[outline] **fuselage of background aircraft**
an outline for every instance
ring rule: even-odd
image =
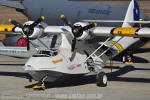
[[[45,22],[50,25],[61,25],[63,24],[60,18],[60,15],[63,14],[73,23],[83,20],[100,20],[98,19],[107,20],[116,20],[114,19],[120,20],[124,20],[125,15],[127,8],[127,6],[117,5],[99,4],[92,2],[79,2],[64,0],[27,0],[23,0],[22,3],[25,9],[24,12],[26,16],[32,20],[35,20],[41,16],[45,16]],[[147,20],[147,18],[143,12],[141,15],[141,17],[143,20]],[[116,22],[114,25],[110,25],[109,23],[110,26],[116,26]],[[106,25],[108,26],[108,24]]]

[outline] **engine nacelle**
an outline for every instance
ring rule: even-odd
[[[90,38],[89,31],[90,30],[85,30],[87,31],[83,31],[83,33],[77,36],[79,37],[76,39],[80,40],[84,40]],[[83,22],[78,22],[73,25],[78,26],[82,26],[83,27],[89,25],[89,23]]]
[[[42,34],[44,30],[41,24],[37,24],[39,25],[35,26],[33,31],[32,34],[29,34],[29,38],[32,39],[36,39],[42,36]],[[29,21],[25,23],[23,24],[25,25],[30,25],[34,22],[33,21]],[[24,37],[26,37],[25,34]]]

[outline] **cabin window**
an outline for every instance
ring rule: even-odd
[[[46,57],[55,56],[59,53],[56,51],[44,50],[42,50],[38,53],[40,54],[33,55],[33,57]]]
[[[55,50],[50,50],[52,51],[48,50],[43,50],[39,52],[41,53],[39,54],[42,54],[51,56],[55,56],[59,53]]]

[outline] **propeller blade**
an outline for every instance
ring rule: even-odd
[[[17,26],[23,29],[23,25],[16,21],[11,19],[9,19],[9,22],[15,25],[16,26]]]
[[[73,41],[72,39],[72,43],[71,52],[73,56],[75,50],[76,44],[76,37],[74,37]]]
[[[83,31],[85,31],[92,28],[97,26],[97,23],[93,23],[91,24],[90,24],[86,26],[83,27]]]
[[[27,53],[30,53],[30,44],[29,35],[33,33],[34,29],[34,27],[38,25],[39,23],[45,19],[44,16],[40,16],[42,17],[38,19],[30,25],[24,25],[24,26],[16,21],[11,19],[9,19],[9,23],[10,22],[15,25],[21,28],[22,28],[23,31],[26,36],[27,42]]]
[[[30,53],[30,45],[29,36],[27,35],[26,34],[27,38],[27,53]]]
[[[71,27],[73,35],[74,35],[74,39],[72,40],[71,51],[73,57],[74,54],[75,48],[76,46],[76,44],[77,40],[76,42],[77,37],[82,35],[83,33],[83,31],[90,29],[97,26],[97,24],[96,23],[90,24],[86,26],[85,27],[72,25],[63,14],[60,16],[62,20],[63,20],[65,24]],[[72,58],[72,57],[71,57],[71,58]]]
[[[40,17],[40,18],[35,21],[35,22],[30,25],[30,28],[33,28],[43,21],[44,21],[45,17],[43,16]]]
[[[75,27],[70,23],[72,22],[68,21],[66,17],[62,14],[61,16],[60,16],[62,20],[63,20],[65,24],[69,26],[73,29]]]

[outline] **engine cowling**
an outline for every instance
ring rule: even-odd
[[[29,38],[32,39],[36,39],[42,36],[43,30],[44,30],[41,24],[38,24],[38,25],[34,27],[32,34],[29,34]],[[23,24],[25,25],[30,25],[34,22],[33,21],[29,21],[25,23]],[[24,37],[26,37],[25,34]]]
[[[85,30],[87,31],[82,31],[84,32],[77,35],[77,40],[84,40],[90,38],[89,31],[90,30]],[[83,27],[89,25],[89,23],[83,22],[78,22],[73,25],[75,26],[82,26]]]

